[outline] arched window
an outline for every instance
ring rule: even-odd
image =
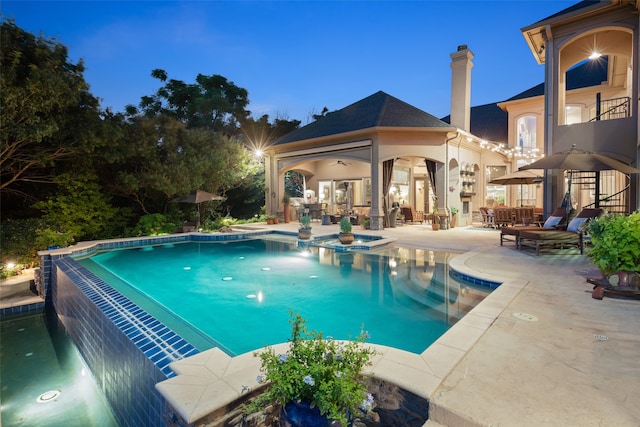
[[[521,117],[517,121],[517,145],[522,154],[537,148],[536,140],[537,118],[534,116],[530,115]]]

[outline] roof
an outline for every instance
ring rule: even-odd
[[[425,112],[379,90],[378,92],[339,110],[329,113],[325,116],[301,128],[295,130],[277,140],[274,145],[286,144],[292,142],[317,138],[371,128],[379,127],[430,128],[450,128],[450,125]]]
[[[568,70],[567,75],[567,90],[572,90],[586,87],[597,86],[608,80],[608,57],[604,56],[596,60],[589,60],[584,62],[579,65]],[[545,95],[544,94],[545,83],[541,83],[514,96],[503,102],[505,102]]]
[[[528,26],[529,27],[536,27],[540,25],[546,21],[555,19],[555,18],[570,14],[574,12],[591,6],[598,5],[611,4],[611,1],[589,0],[584,0],[555,13],[535,23]]]
[[[485,140],[495,142],[507,142],[508,138],[508,114],[495,103],[472,107],[470,113],[470,133]],[[448,123],[450,122],[450,114],[441,120]]]

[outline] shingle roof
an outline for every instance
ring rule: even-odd
[[[330,113],[314,122],[293,131],[277,140],[275,145],[316,138],[359,130],[377,127],[401,127],[424,128],[446,128],[451,127],[447,123],[382,91],[378,92],[339,110]]]
[[[508,114],[494,103],[472,107],[470,113],[470,133],[488,141],[497,142],[502,142],[506,143],[508,139]],[[450,114],[441,120],[448,123],[450,122]]]
[[[571,90],[585,87],[596,86],[607,80],[608,66],[608,57],[604,56],[594,61],[587,61],[578,66],[571,69],[567,72],[567,90]],[[531,98],[537,96],[543,96],[545,84],[541,83],[514,96],[506,100],[505,102],[521,99]]]
[[[534,27],[546,21],[584,8],[599,4],[610,4],[609,1],[604,2],[600,0],[583,0],[558,12],[547,17],[535,23],[530,25],[529,27]]]

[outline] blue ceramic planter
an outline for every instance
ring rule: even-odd
[[[280,427],[340,427],[342,423],[328,418],[322,415],[317,407],[311,408],[309,402],[300,402],[290,402],[286,405],[282,407],[280,411],[279,424]]]

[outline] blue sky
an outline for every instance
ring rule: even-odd
[[[381,90],[440,118],[450,113],[450,54],[461,44],[467,44],[475,56],[473,62],[471,104],[480,105],[503,100],[544,81],[544,67],[536,63],[521,33],[520,29],[578,2],[561,0],[461,1],[142,1],[4,1],[0,4],[3,18],[14,18],[18,26],[32,33],[55,39],[68,47],[71,60],[83,59],[86,67],[85,76],[93,94],[101,99],[101,106],[121,112],[126,104],[138,104],[142,96],[153,94],[161,84],[150,76],[151,69],[163,68],[171,78],[193,83],[198,73],[207,75],[220,74],[249,92],[250,108],[255,118],[267,113],[272,118],[298,119],[307,124],[311,114],[318,113],[326,106],[330,111],[342,108]]]

